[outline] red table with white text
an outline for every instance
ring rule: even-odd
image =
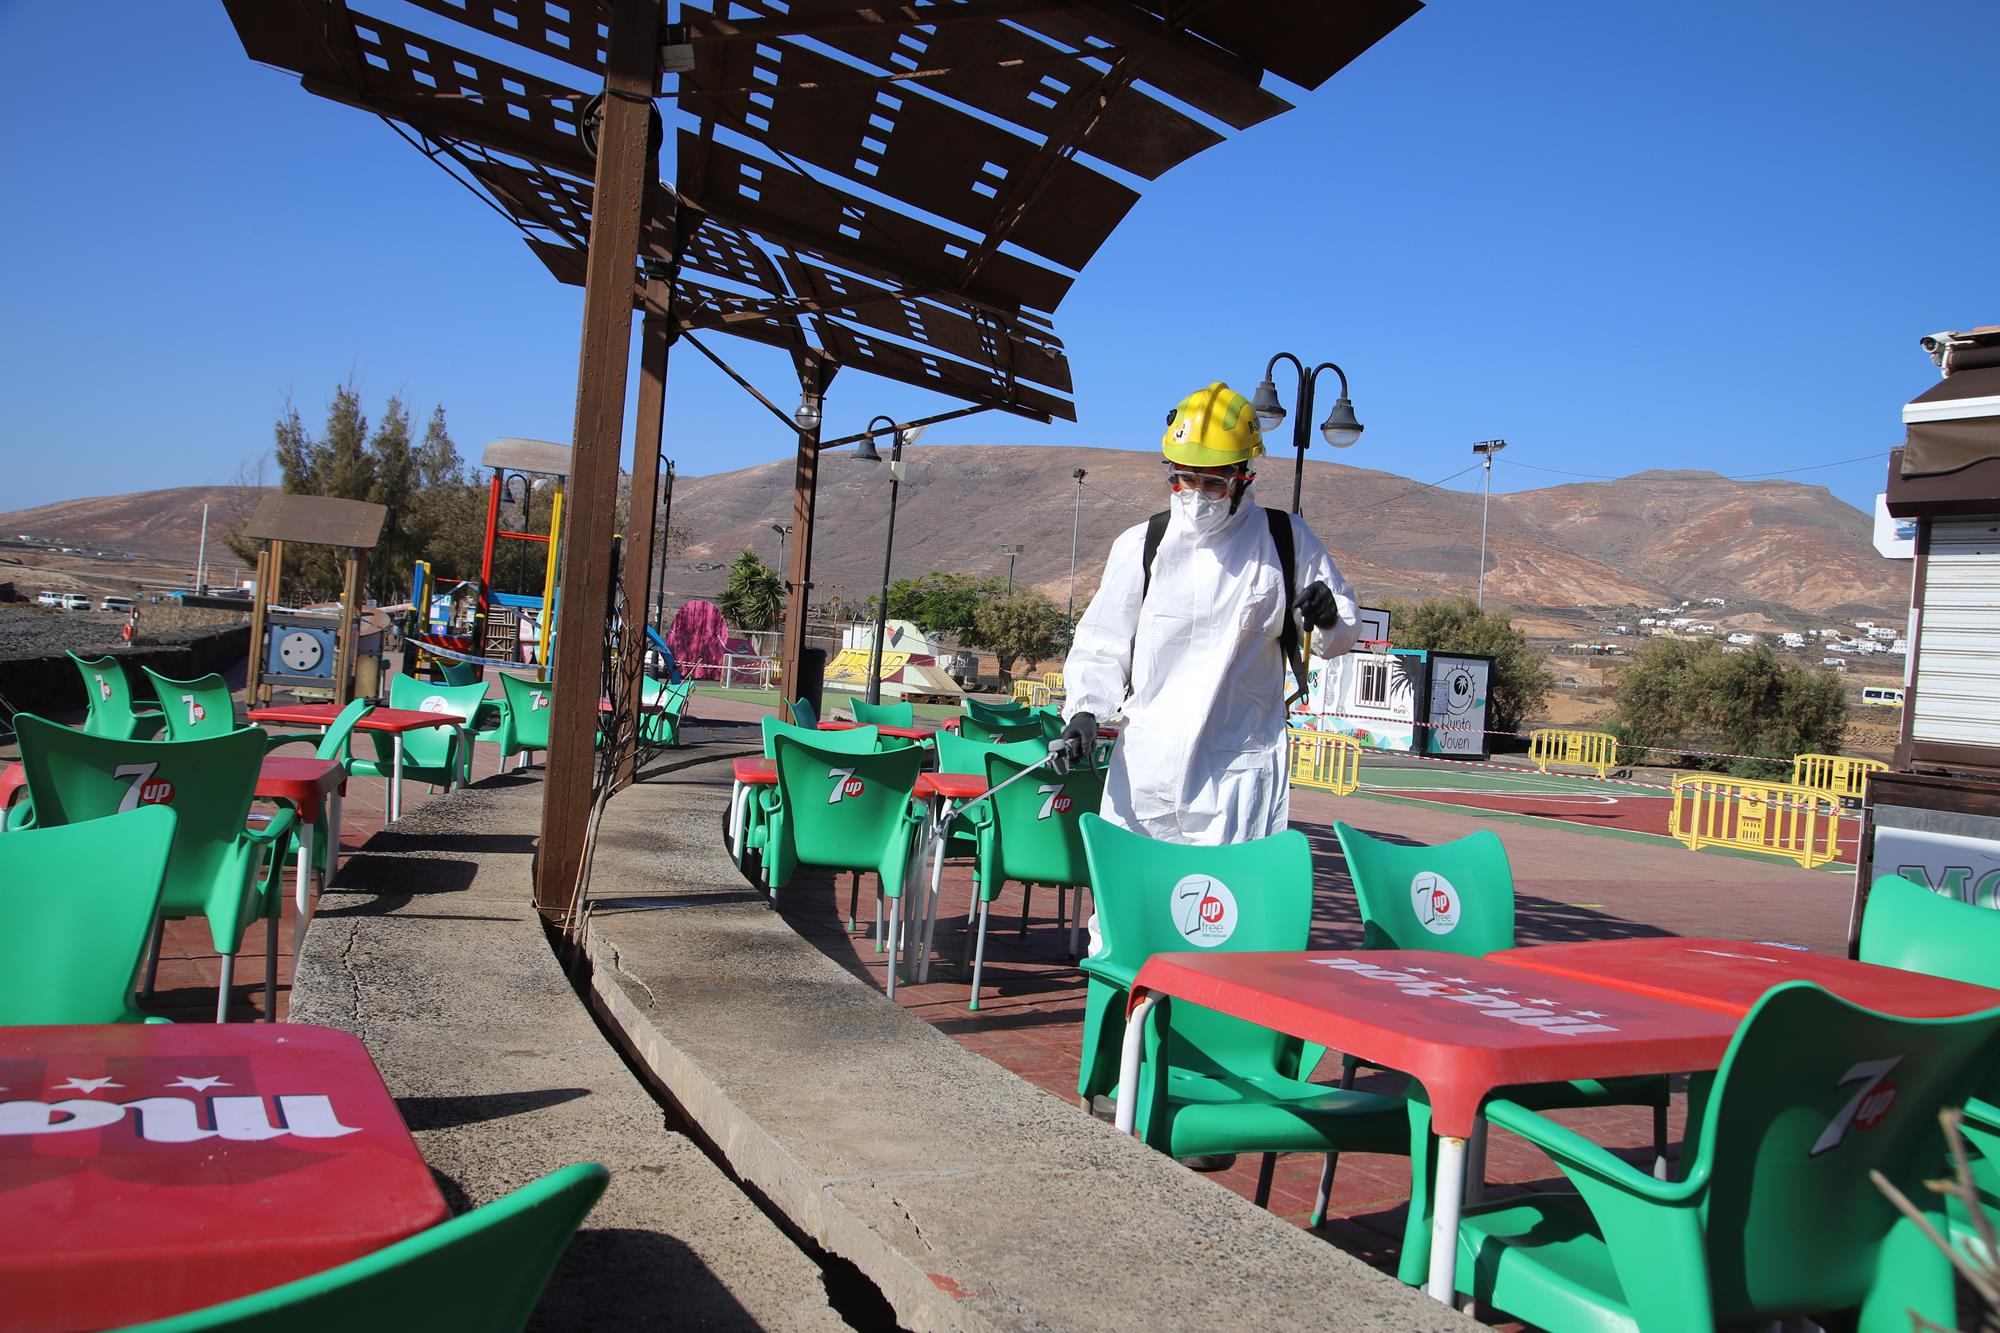
[[[464,742],[465,763],[469,772],[469,730],[467,721],[452,713],[433,710],[411,710],[376,707],[361,716],[354,725],[356,730],[391,734],[393,751],[392,777],[385,794],[384,814],[386,822],[395,823],[400,817],[400,792],[403,774],[403,736],[410,731],[446,726],[458,729]],[[247,715],[250,722],[316,726],[324,732],[329,728],[341,710],[341,705],[327,704],[278,705],[250,709]]]
[[[1132,988],[1121,1065],[1117,1127],[1133,1131],[1144,1022],[1158,995],[1182,999],[1409,1074],[1423,1085],[1432,1105],[1433,1131],[1439,1138],[1428,1291],[1440,1301],[1452,1301],[1467,1149],[1482,1101],[1495,1089],[1510,1085],[1715,1069],[1737,1027],[1734,1016],[1497,961],[1436,952],[1387,950],[1362,952],[1156,954],[1143,965]]]
[[[922,742],[934,740],[936,728],[879,724],[874,724],[881,736]],[[817,729],[824,731],[841,731],[854,729],[864,724],[842,719],[830,719],[819,722]]]
[[[304,1025],[135,1025],[0,1028],[0,1323],[10,1330],[104,1329],[167,1316],[259,1291],[360,1257],[445,1220],[449,1211],[364,1046],[350,1034]]]
[[[298,813],[296,886],[297,914],[294,939],[302,937],[311,920],[310,888],[315,825],[324,819],[328,852],[325,885],[329,885],[338,866],[341,799],[344,794],[347,776],[340,763],[315,757],[274,754],[263,758],[255,794],[259,798],[287,803]],[[275,1014],[267,1011],[267,1018],[274,1020]]]
[[[1908,1018],[1950,1017],[2000,1006],[2000,990],[1819,953],[1745,941],[1670,936],[1523,947],[1496,952],[1487,958],[1546,973],[1597,983],[1615,989],[1697,1006],[1740,1019],[1772,987],[1793,980],[1808,980],[1859,1006]]]

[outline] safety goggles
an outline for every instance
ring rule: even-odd
[[[1170,470],[1168,474],[1170,484],[1175,490],[1188,489],[1212,498],[1223,498],[1229,495],[1232,487],[1238,477],[1245,474],[1235,473],[1224,474],[1178,470]]]

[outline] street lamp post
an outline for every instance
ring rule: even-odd
[[[1073,473],[1073,477],[1077,484],[1073,520],[1072,557],[1069,584],[1067,617],[1074,623],[1074,599],[1078,546],[1078,537],[1080,529],[1080,506],[1084,480],[1087,474],[1084,468],[1076,468]]]
[[[998,549],[999,553],[1007,555],[1009,563],[1008,567],[1007,596],[1011,597],[1013,589],[1014,569],[1015,558],[1024,551],[1024,546],[1020,544],[1003,544]]]
[[[1483,611],[1483,591],[1487,537],[1487,526],[1493,456],[1508,446],[1505,440],[1496,439],[1473,444],[1472,449],[1475,454],[1483,456],[1484,468],[1482,503],[1482,527],[1480,551],[1477,606]]]
[[[873,441],[879,423],[894,434],[894,442],[889,461],[890,492],[883,572],[865,699],[870,704],[880,704],[880,690],[892,560],[896,506],[900,483],[904,475],[902,452],[905,445],[914,442],[923,431],[923,426],[901,427],[890,417],[878,415],[869,422],[866,437],[858,444],[854,457],[855,464],[864,470],[871,469],[882,461]]]
[[[1295,482],[1291,513],[1302,513],[1303,466],[1309,441],[1309,422],[1314,410],[1315,386],[1319,373],[1331,369],[1340,379],[1340,393],[1318,430],[1329,447],[1344,448],[1356,443],[1364,429],[1355,416],[1344,371],[1333,362],[1320,363],[1308,372],[1300,359],[1287,351],[1272,356],[1250,402],[1264,433],[1275,431],[1288,414],[1278,399],[1272,375],[1279,361],[1289,361],[1299,375],[1299,387],[1296,410],[1292,414],[1295,455]]]
[[[667,580],[670,549],[672,496],[676,470],[673,460],[667,460],[665,464],[666,471],[662,529],[660,537],[659,577],[656,583],[655,626],[664,639],[667,628],[664,613],[665,587]]]
[[[781,577],[785,575],[786,569],[786,549],[789,535],[793,529],[793,525],[789,524],[771,523],[769,528],[780,536],[780,554],[778,567]]]

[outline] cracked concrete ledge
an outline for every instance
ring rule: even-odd
[[[666,1115],[617,1053],[562,973],[531,904],[530,863],[540,822],[539,777],[509,775],[424,804],[350,858],[300,946],[290,1018],[354,1032],[364,1040],[455,1211],[483,1204],[573,1161],[596,1160],[611,1168],[614,1180],[550,1282],[532,1327],[551,1330],[692,1328],[834,1330],[846,1326],[829,1304],[821,1268],[689,1138],[668,1128]]]
[[[1159,1155],[955,1043],[800,938],[737,873],[720,843],[730,786],[727,759],[755,744],[753,731],[691,724],[686,762],[618,795],[607,808],[596,850],[589,948],[601,1011],[734,1171],[825,1250],[851,1262],[887,1297],[901,1325],[917,1330],[1340,1327],[1344,1329],[1465,1330],[1480,1326]]]

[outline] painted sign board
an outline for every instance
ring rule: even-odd
[[[1492,661],[1488,657],[1434,652],[1429,655],[1427,685],[1427,717],[1423,753],[1458,758],[1483,759],[1490,753],[1486,730]]]

